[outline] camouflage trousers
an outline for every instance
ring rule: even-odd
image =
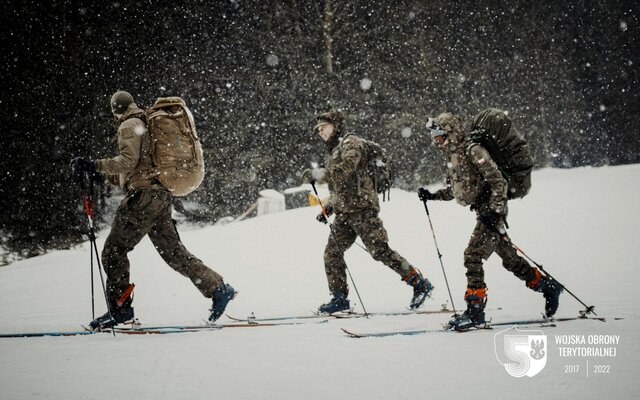
[[[532,280],[536,277],[535,270],[526,260],[519,256],[514,248],[505,241],[501,239],[497,233],[490,230],[480,221],[478,220],[468,245],[464,252],[464,265],[467,270],[466,275],[469,288],[485,288],[486,284],[484,279],[483,260],[488,259],[495,251],[502,259],[503,267],[525,282]]]
[[[181,242],[174,222],[171,217],[172,205],[172,197],[169,192],[160,190],[137,190],[128,194],[121,203],[118,209],[110,232],[103,249],[101,258],[107,278],[106,290],[109,299],[113,304],[121,297],[129,285],[130,275],[130,265],[127,255],[142,239],[147,234],[160,255],[169,266],[184,276],[189,278],[202,294],[206,297],[211,297],[211,293],[222,281],[222,277],[203,264],[203,262],[190,253]]]
[[[388,246],[388,235],[381,220],[375,211],[357,213],[337,214],[333,226],[336,240],[330,235],[324,254],[324,260],[329,289],[331,293],[342,293],[348,296],[348,287],[345,261],[343,252],[352,246],[358,236],[361,238],[369,253],[375,260],[380,261],[404,278],[409,275],[411,265],[401,256]]]

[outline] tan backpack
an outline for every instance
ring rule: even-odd
[[[204,177],[204,164],[202,147],[196,132],[193,116],[183,100],[178,97],[158,98],[152,107],[145,111],[145,115],[151,140],[151,159],[154,172],[161,184],[175,196],[185,196],[199,187]]]

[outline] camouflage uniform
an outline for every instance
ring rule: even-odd
[[[398,274],[406,282],[415,272],[411,265],[388,245],[388,235],[378,214],[380,210],[378,197],[371,179],[366,173],[366,150],[364,142],[355,135],[349,134],[343,138],[338,135],[328,144],[330,153],[326,161],[326,178],[331,195],[328,205],[336,215],[333,229],[338,243],[330,236],[324,252],[325,268],[330,291],[336,293],[348,294],[346,267],[343,252],[350,248],[359,235],[374,260],[382,262]]]
[[[467,270],[468,287],[474,289],[485,288],[483,262],[495,251],[502,259],[504,268],[510,271],[521,280],[528,282],[533,281],[537,278],[536,270],[527,263],[522,257],[518,256],[516,250],[499,236],[496,232],[489,229],[480,221],[480,217],[490,212],[494,212],[502,216],[505,221],[508,213],[507,200],[507,182],[487,150],[480,145],[467,141],[463,131],[457,126],[450,126],[440,123],[452,130],[448,138],[450,142],[445,151],[449,164],[447,180],[447,188],[434,193],[436,200],[455,200],[463,206],[471,206],[478,216],[478,220],[467,247],[464,253],[464,264]]]
[[[107,276],[107,294],[113,306],[129,286],[129,261],[126,255],[148,234],[157,251],[169,266],[184,276],[188,277],[205,297],[211,297],[213,291],[222,284],[222,277],[207,267],[183,246],[171,216],[172,206],[172,195],[151,175],[150,136],[142,119],[143,111],[133,103],[128,108],[119,125],[116,139],[119,154],[113,158],[94,161],[96,170],[107,175],[109,181],[118,183],[127,194],[119,206],[113,224],[102,253],[103,266]]]

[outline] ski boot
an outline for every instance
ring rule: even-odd
[[[133,300],[132,294],[134,285],[130,284],[125,291],[119,300],[114,302],[110,300],[109,310],[103,315],[90,322],[89,326],[92,330],[99,331],[105,329],[111,328],[117,325],[130,321],[134,319],[134,310],[131,305]]]
[[[479,288],[477,289],[467,288],[465,295],[465,300],[467,304],[467,310],[462,314],[454,316],[449,322],[448,328],[461,331],[476,327],[481,327],[486,323],[484,310],[487,301],[486,292],[487,288]]]
[[[208,320],[212,323],[222,316],[229,302],[234,299],[237,293],[231,285],[222,283],[212,292],[211,299],[212,297],[212,307],[210,310],[211,312]]]
[[[111,312],[108,312],[101,316],[90,322],[90,327],[92,330],[99,331],[105,329],[111,328],[117,325],[130,321],[134,319],[134,312],[133,308],[129,305],[125,305],[121,307],[116,306],[112,308]]]
[[[434,287],[429,281],[429,280],[423,277],[420,271],[412,267],[409,273],[406,277],[401,280],[405,281],[409,285],[413,287],[413,296],[410,303],[410,309],[415,310],[422,306],[427,297],[429,297]]]
[[[539,270],[535,269],[536,277],[530,281],[526,282],[528,287],[535,291],[543,293],[545,300],[545,314],[547,318],[551,318],[557,311],[559,304],[559,297],[563,290],[562,286],[556,281],[546,276],[542,276]]]
[[[333,297],[328,303],[321,305],[318,309],[318,313],[329,314],[334,313],[342,311],[350,311],[350,302],[345,294],[338,292],[335,293],[333,293]]]

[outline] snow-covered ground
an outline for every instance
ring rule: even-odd
[[[363,339],[346,338],[339,327],[362,331],[409,329],[435,329],[448,320],[448,315],[375,317],[369,319],[331,320],[323,324],[224,330],[181,334],[115,337],[105,334],[86,336],[0,339],[0,399],[215,399],[407,399],[467,397],[485,399],[516,397],[520,399],[581,398],[635,398],[640,391],[640,311],[637,289],[640,283],[640,165],[535,171],[533,191],[527,198],[510,203],[510,235],[515,243],[609,321],[572,321],[551,328],[527,327],[544,331],[548,339],[546,367],[535,377],[512,378],[495,357],[494,336],[499,330],[464,333],[443,333]],[[329,299],[321,256],[328,237],[328,228],[313,219],[319,210],[315,207],[268,215],[237,223],[181,233],[188,248],[218,272],[241,293],[227,308],[229,314],[243,318],[253,312],[258,317],[308,313]],[[56,252],[0,268],[0,333],[76,329],[91,319],[89,245],[72,250]],[[135,314],[146,324],[197,324],[206,316],[209,304],[189,282],[164,264],[147,238],[130,254],[132,281],[136,283]],[[424,209],[415,194],[396,190],[381,212],[394,248],[423,271],[436,286],[433,299],[424,308],[437,310],[448,297]],[[461,307],[466,282],[461,257],[474,223],[473,214],[452,202],[431,203],[430,210],[456,306]],[[412,292],[395,274],[354,245],[346,258],[368,311],[400,311],[406,308]],[[496,321],[540,316],[544,300],[503,269],[496,255],[486,263],[486,277],[489,287],[489,316]],[[557,345],[556,335],[577,335],[588,340],[606,335],[619,335],[619,343],[611,345]],[[615,357],[561,356],[560,347],[616,348]],[[582,306],[565,293],[557,316],[575,316]],[[99,294],[96,299],[98,313],[105,310]],[[107,232],[101,232],[98,244],[101,249]]]

